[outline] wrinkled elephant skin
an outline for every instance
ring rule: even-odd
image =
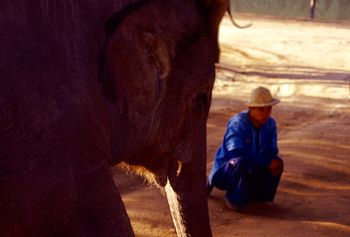
[[[123,161],[127,164],[144,168],[158,185],[164,186],[178,236],[211,236],[205,187],[206,141],[206,121],[209,109],[215,74],[215,62],[218,57],[217,30],[223,11],[210,10],[216,1],[139,1],[88,0],[84,1],[46,1],[4,0],[2,4],[0,27],[1,41],[0,66],[1,84],[0,93],[0,236],[135,236],[119,193],[113,182],[110,167]]]

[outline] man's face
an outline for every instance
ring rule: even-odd
[[[249,110],[250,118],[254,126],[254,127],[259,128],[264,124],[265,124],[271,115],[272,110],[272,106],[267,106],[263,107],[249,107]]]

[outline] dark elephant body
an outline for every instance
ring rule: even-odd
[[[111,166],[122,161],[132,164],[145,167],[159,185],[165,186],[178,236],[211,236],[205,190],[205,126],[215,74],[214,65],[218,53],[216,38],[212,34],[210,22],[203,1],[145,1],[130,6],[131,1],[88,0],[84,1],[46,1],[5,0],[2,4],[0,27],[0,72],[1,76],[0,101],[0,236],[134,236],[131,225],[118,191],[114,185],[110,170]]]
[[[5,85],[1,87],[0,114],[1,128],[0,132],[1,156],[0,164],[1,196],[0,212],[1,218],[1,236],[96,236],[107,235],[109,231],[117,234],[115,221],[119,222],[118,229],[124,227],[131,237],[132,233],[128,219],[119,217],[126,214],[118,193],[110,177],[109,166],[111,161],[110,148],[110,133],[106,102],[101,95],[97,78],[99,51],[104,41],[104,24],[106,17],[113,14],[112,1],[82,1],[80,4],[72,1],[5,1],[1,11],[1,81]]]

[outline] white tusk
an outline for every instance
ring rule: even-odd
[[[182,163],[183,165],[182,161],[178,160],[177,159],[178,166],[176,174],[176,176],[179,176],[181,174],[182,168]]]

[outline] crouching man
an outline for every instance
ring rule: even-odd
[[[245,205],[251,202],[273,202],[283,169],[283,160],[278,156],[277,133],[276,124],[275,120],[271,117],[272,107],[280,102],[278,99],[273,98],[269,90],[263,87],[258,87],[252,91],[250,99],[246,105],[249,109],[235,115],[228,121],[227,128],[222,144],[218,150],[208,180],[208,195],[214,187],[226,191],[225,196],[225,200],[228,207],[236,211],[242,211]]]

